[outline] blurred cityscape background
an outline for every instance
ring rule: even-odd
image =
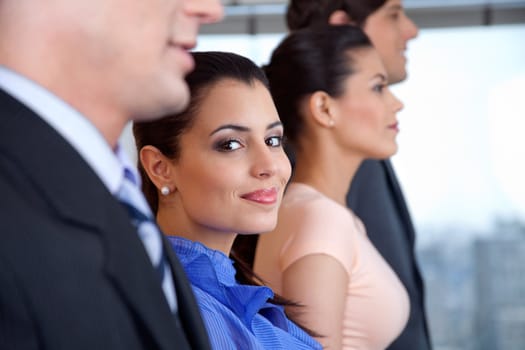
[[[439,237],[430,244],[419,247],[419,259],[426,283],[427,308],[435,350],[492,350],[496,349],[507,350],[525,350],[525,226],[523,221],[497,221],[492,229],[484,233],[463,232],[461,228],[456,228],[453,233],[449,230],[434,233]],[[450,239],[450,234],[473,237],[472,239]]]

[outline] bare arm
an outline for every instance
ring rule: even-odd
[[[296,318],[300,323],[321,335],[317,339],[327,350],[339,350],[342,346],[342,334],[345,303],[349,279],[348,274],[341,263],[333,257],[325,254],[310,254],[299,259],[284,270],[283,277],[283,296],[305,306],[298,309],[291,307],[290,311],[294,314],[297,310]]]

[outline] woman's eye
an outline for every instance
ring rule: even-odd
[[[222,142],[218,143],[216,147],[215,148],[219,151],[224,152],[228,152],[236,150],[240,148],[242,148],[242,144],[239,141],[235,140],[229,140]]]
[[[398,11],[391,13],[390,16],[393,20],[398,20],[400,16],[400,12]]]
[[[282,141],[283,137],[281,136],[273,136],[266,139],[266,144],[271,147],[279,147],[282,145]]]
[[[373,87],[373,91],[380,93],[382,93],[384,90],[386,86],[386,84],[378,84]]]

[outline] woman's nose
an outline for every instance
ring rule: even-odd
[[[269,148],[265,144],[264,149],[257,150],[253,157],[252,175],[259,178],[270,177],[276,174],[278,166],[277,160],[275,156]]]

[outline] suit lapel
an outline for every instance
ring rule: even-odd
[[[395,194],[395,201],[399,208],[400,212],[402,216],[402,221],[405,226],[407,234],[407,239],[409,240],[411,249],[413,249],[415,242],[415,229],[412,222],[405,199],[390,161],[388,158],[387,160],[380,162],[384,165],[388,178],[389,182],[392,187]],[[415,279],[422,296],[424,295],[423,281],[420,270],[418,265],[414,262],[412,265],[414,272]],[[414,254],[413,250],[411,254]]]
[[[175,345],[179,348],[184,348],[184,337],[166,301],[157,275],[139,239],[133,239],[138,236],[134,228],[130,229],[129,218],[125,215],[122,219],[118,218],[119,226],[111,225],[111,228],[120,233],[105,235],[108,251],[107,269],[108,275],[113,281],[116,287],[129,304],[141,317],[143,323],[150,331],[159,344],[160,348],[169,349]],[[130,241],[127,246],[123,246],[123,240]],[[122,212],[119,207],[115,212],[120,211],[119,216]],[[183,300],[178,303],[188,302],[187,300]],[[117,217],[112,219],[116,221]]]
[[[172,349],[180,346],[180,341],[176,336],[176,323],[163,294],[160,283],[135,229],[130,222],[126,212],[109,192],[95,173],[80,156],[60,135],[33,112],[0,89],[0,111],[2,111],[2,126],[0,130],[0,153],[16,164],[25,173],[19,175],[28,177],[51,210],[64,220],[77,225],[90,227],[99,234],[105,248],[106,256],[106,271],[109,278],[137,317],[137,321],[141,322],[162,349]]]
[[[405,202],[403,194],[393,169],[390,159],[388,159],[381,162],[385,169],[389,183],[392,188],[395,195],[395,202],[398,207],[402,217],[402,221],[405,226],[409,241],[412,246],[414,244],[415,236],[415,230],[413,226],[406,202]]]
[[[171,267],[178,300],[178,311],[182,324],[186,331],[191,347],[195,349],[210,349],[211,347],[208,340],[208,336],[205,329],[201,317],[195,316],[200,314],[191,286],[186,276],[185,272],[168,240],[164,236],[163,243],[167,258]]]

